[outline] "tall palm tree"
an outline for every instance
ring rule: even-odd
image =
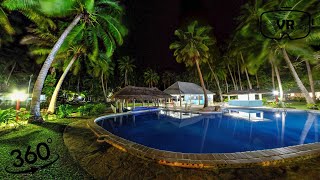
[[[118,20],[121,15],[123,10],[119,4],[112,0],[83,0],[79,1],[67,0],[56,0],[43,2],[39,1],[31,0],[27,3],[18,4],[13,0],[6,0],[4,4],[14,10],[19,10],[24,13],[32,11],[36,12],[38,14],[27,14],[39,17],[43,15],[55,17],[66,17],[75,16],[72,21],[59,38],[46,59],[41,69],[34,86],[31,104],[31,115],[30,121],[38,121],[42,122],[43,120],[40,113],[40,97],[46,75],[54,59],[60,48],[68,36],[72,39],[69,35],[76,26],[79,31],[94,31],[93,36],[96,36],[102,39],[106,49],[106,53],[110,58],[115,48],[116,44],[122,44],[123,40],[122,36],[126,33],[124,27],[123,29]],[[97,56],[98,48],[98,41],[93,41],[93,45],[96,49],[92,55],[93,56]],[[89,24],[96,24],[88,29],[84,28]],[[80,25],[77,24],[81,21]]]
[[[202,88],[204,92],[204,96],[205,100],[204,104],[204,108],[208,106],[208,99],[205,85],[200,67],[200,64],[208,61],[209,55],[209,47],[215,43],[215,39],[210,34],[212,28],[208,26],[199,26],[197,21],[193,21],[193,22],[189,24],[186,30],[184,31],[180,29],[175,31],[175,35],[177,36],[179,40],[172,43],[169,48],[174,50],[174,56],[176,56],[176,61],[179,63],[184,62],[188,68],[190,66],[196,65]]]
[[[134,70],[136,66],[133,64],[134,60],[135,59],[130,59],[130,57],[129,56],[125,56],[121,58],[118,61],[119,65],[119,69],[122,74],[124,74],[124,81],[125,79],[124,86],[125,86],[129,85],[128,78],[128,74],[132,73]]]
[[[302,39],[293,41],[287,39],[283,39],[280,41],[275,41],[267,40],[260,35],[256,36],[253,34],[260,34],[258,33],[251,33],[256,31],[257,22],[251,22],[253,23],[248,23],[242,27],[240,31],[245,37],[254,38],[262,43],[263,49],[266,49],[272,46],[274,49],[278,49],[285,61],[297,85],[308,103],[314,104],[314,100],[310,96],[303,83],[297,73],[292,63],[290,56],[300,57],[308,59],[308,56],[312,56],[313,52],[306,42],[306,39]],[[308,11],[311,9],[318,9],[314,7],[319,5],[316,0],[306,1],[295,0],[289,1],[277,1],[276,0],[267,2],[260,6],[258,12],[262,12],[260,14],[265,11],[274,9],[278,7],[291,7],[292,10]],[[271,23],[274,22],[269,20],[272,19],[271,14],[264,14],[267,16],[263,17],[267,20],[263,23],[264,31],[271,33],[278,37],[282,36],[283,31],[278,31],[275,23]],[[298,13],[295,14],[288,11],[278,15],[280,19],[287,19],[288,15],[292,19],[300,19],[307,18],[302,15]],[[301,33],[299,30],[294,32],[297,36],[297,33]],[[262,50],[261,53],[265,53],[268,51]]]
[[[165,71],[162,75],[161,77],[163,85],[164,85],[164,89],[166,89],[167,86],[168,88],[171,84],[171,83],[175,81],[175,73],[174,73],[170,71]]]
[[[101,53],[99,53],[99,60],[95,62],[91,62],[90,67],[91,65],[90,71],[89,69],[89,74],[93,75],[95,77],[100,77],[101,84],[105,100],[107,103],[108,97],[108,80],[110,77],[110,76],[114,74],[114,64],[111,60],[111,59],[106,56],[105,54]]]
[[[151,69],[149,69],[145,72],[144,73],[144,81],[147,85],[148,84],[149,87],[153,87],[158,84],[160,78],[158,74],[158,73]]]

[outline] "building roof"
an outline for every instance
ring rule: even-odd
[[[131,86],[126,86],[114,94],[111,98],[114,99],[131,99],[144,100],[148,100],[164,98],[172,98],[172,96],[164,92],[163,92],[156,88],[139,87]]]
[[[188,82],[182,82],[178,81],[176,82],[166,89],[164,91],[165,93],[170,94],[204,94],[202,87],[196,84]],[[207,89],[207,94],[215,94],[208,90]]]

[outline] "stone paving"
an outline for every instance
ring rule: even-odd
[[[299,161],[289,161],[279,164],[275,164],[272,166],[264,167],[260,165],[252,167],[232,168],[226,168],[218,167],[207,169],[193,169],[162,165],[151,159],[136,156],[112,146],[107,143],[98,143],[95,134],[87,127],[87,121],[77,121],[66,128],[64,135],[64,139],[65,143],[68,148],[70,153],[74,158],[84,169],[96,179],[287,179],[320,179],[320,166],[319,168],[320,157],[305,160],[300,158]],[[225,156],[228,158],[232,158],[234,156]]]

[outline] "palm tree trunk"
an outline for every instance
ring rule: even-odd
[[[310,62],[309,64],[308,60],[305,60],[307,68],[308,75],[310,86],[310,87],[312,94],[312,98],[315,102],[316,100],[315,91],[314,87],[314,83],[312,75],[311,67],[310,66]]]
[[[53,114],[55,111],[56,103],[58,95],[58,93],[62,85],[65,78],[74,62],[77,60],[78,56],[77,54],[76,54],[69,63],[68,65],[61,76],[56,86],[52,96],[50,102],[48,109],[48,113],[51,114]]]
[[[274,71],[276,75],[278,83],[279,93],[280,97],[280,101],[281,101],[285,100],[283,98],[283,91],[282,84],[279,71],[277,66],[275,62],[273,66],[274,67]]]
[[[5,83],[8,87],[8,83],[12,74],[14,69],[15,69],[16,63],[17,62],[15,62],[11,69],[11,70],[7,79]]]
[[[80,75],[78,76],[77,85],[77,93],[79,96],[80,92]]]
[[[282,53],[283,51],[284,58],[297,84],[306,100],[308,104],[313,104],[315,103],[311,97],[310,97],[309,93],[303,84],[297,73],[294,68],[288,55],[285,49],[283,47],[282,49]]]
[[[240,87],[241,92],[243,89],[241,81],[240,67],[238,60],[237,62],[238,72],[239,81]]]
[[[252,89],[252,87],[248,73],[246,66],[245,68],[245,73],[247,78],[249,89]],[[241,51],[240,53],[242,61],[243,65],[244,63],[244,61],[243,56]]]
[[[210,69],[213,75],[217,85],[219,91],[220,101],[223,102],[222,92],[220,86],[219,80],[213,70],[209,62],[208,64]]]
[[[72,22],[66,29],[60,37],[54,46],[43,65],[38,76],[33,89],[33,93],[31,102],[30,113],[31,115],[29,119],[29,122],[42,122],[44,121],[40,113],[40,97],[44,82],[47,75],[48,71],[51,66],[52,62],[54,59],[62,44],[68,35],[71,31],[78,23],[83,15],[79,13]]]
[[[102,87],[105,100],[107,103],[107,96],[105,88],[104,79],[104,75],[102,71],[101,78],[101,83]]]
[[[227,65],[228,69],[229,72],[233,83],[234,89],[235,90],[239,89],[238,88],[235,82],[235,80],[232,74],[229,64]]]
[[[272,61],[270,61],[271,66],[272,70],[272,80],[273,90],[275,90],[275,81],[274,77],[275,71],[274,73],[275,69]]]
[[[126,87],[128,83],[127,82],[127,70],[125,70],[125,85]]]
[[[229,93],[229,89],[227,79],[225,75],[224,80],[225,78],[226,89],[226,93]]]
[[[207,107],[208,107],[208,99],[206,90],[203,78],[199,64],[198,60],[196,57],[195,60],[199,76],[201,85],[203,89],[204,93],[204,102],[205,100],[204,104],[204,108]]]
[[[232,69],[233,71],[232,70],[233,76],[235,80],[236,88],[237,86],[236,90],[239,90],[238,81],[236,74],[236,72],[235,68]]]
[[[258,90],[260,87],[258,77],[257,73],[256,75],[255,73],[256,81],[257,86],[256,86]]]

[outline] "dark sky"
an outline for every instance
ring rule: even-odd
[[[167,70],[176,71],[180,71],[184,70],[184,65],[176,63],[171,50],[169,50],[169,44],[174,41],[174,31],[178,28],[187,24],[192,20],[196,19],[202,22],[210,25],[214,28],[214,32],[219,44],[228,39],[235,26],[234,18],[239,15],[240,6],[245,3],[245,0],[160,0],[125,0],[126,11],[125,22],[130,32],[130,33],[126,38],[126,42],[120,51],[125,54],[135,58],[137,67],[138,69],[142,70],[142,67],[150,67],[160,72]]]

